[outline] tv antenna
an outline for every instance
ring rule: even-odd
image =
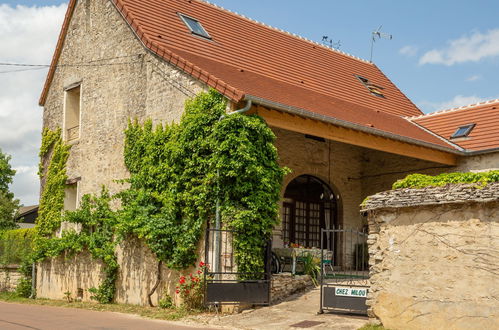
[[[322,38],[322,42],[324,46],[334,49],[339,49],[341,46],[341,41],[339,40],[336,42],[335,42],[328,36],[324,35]]]
[[[372,34],[371,44],[370,59],[371,64],[372,62],[373,52],[374,44],[376,41],[376,39],[386,39],[390,40],[394,37],[390,34],[389,34],[381,32],[382,25],[380,25],[377,30],[373,31]]]

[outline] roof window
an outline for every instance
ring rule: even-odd
[[[188,28],[190,29],[191,33],[195,35],[200,36],[207,39],[211,39],[211,37],[203,27],[199,21],[191,17],[187,16],[183,14],[179,14],[180,17]]]
[[[463,137],[467,137],[471,132],[473,128],[474,128],[476,124],[472,123],[473,124],[469,124],[462,126],[460,126],[454,133],[451,137],[451,139],[459,138]]]
[[[382,91],[384,88],[380,86],[378,86],[370,82],[369,81],[368,79],[358,75],[355,76],[364,84],[364,85],[369,91],[372,95],[374,95],[378,97],[385,98],[385,97]]]

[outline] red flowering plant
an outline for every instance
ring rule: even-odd
[[[180,276],[178,284],[176,287],[176,294],[181,297],[184,305],[185,306],[190,309],[200,309],[203,307],[204,295],[204,273],[207,271],[208,267],[204,262],[200,262],[197,270],[194,274],[192,273],[187,276]]]

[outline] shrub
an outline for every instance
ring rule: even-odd
[[[31,254],[32,250],[32,246],[34,235],[34,229],[30,228],[31,229],[18,229],[8,230],[0,232],[0,264],[21,264],[23,260]]]
[[[159,307],[165,309],[170,309],[174,307],[174,305],[172,297],[170,295],[166,295],[166,296],[161,299],[160,299],[159,303]]]
[[[199,263],[199,268],[195,274],[189,274],[189,276],[181,276],[177,287],[176,292],[181,297],[183,301],[183,305],[189,309],[200,309],[203,307],[204,297],[204,274],[207,270],[207,266],[202,262]]]

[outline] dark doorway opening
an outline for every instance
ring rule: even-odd
[[[285,201],[283,204],[283,240],[287,245],[292,243],[309,248],[315,247],[319,248],[321,241],[321,229],[327,230],[339,225],[337,201],[338,197],[327,184],[315,177],[310,175],[303,175],[296,178],[289,183],[284,194]],[[329,244],[333,241],[326,238],[326,242],[331,241]],[[328,247],[332,250],[332,246]]]

